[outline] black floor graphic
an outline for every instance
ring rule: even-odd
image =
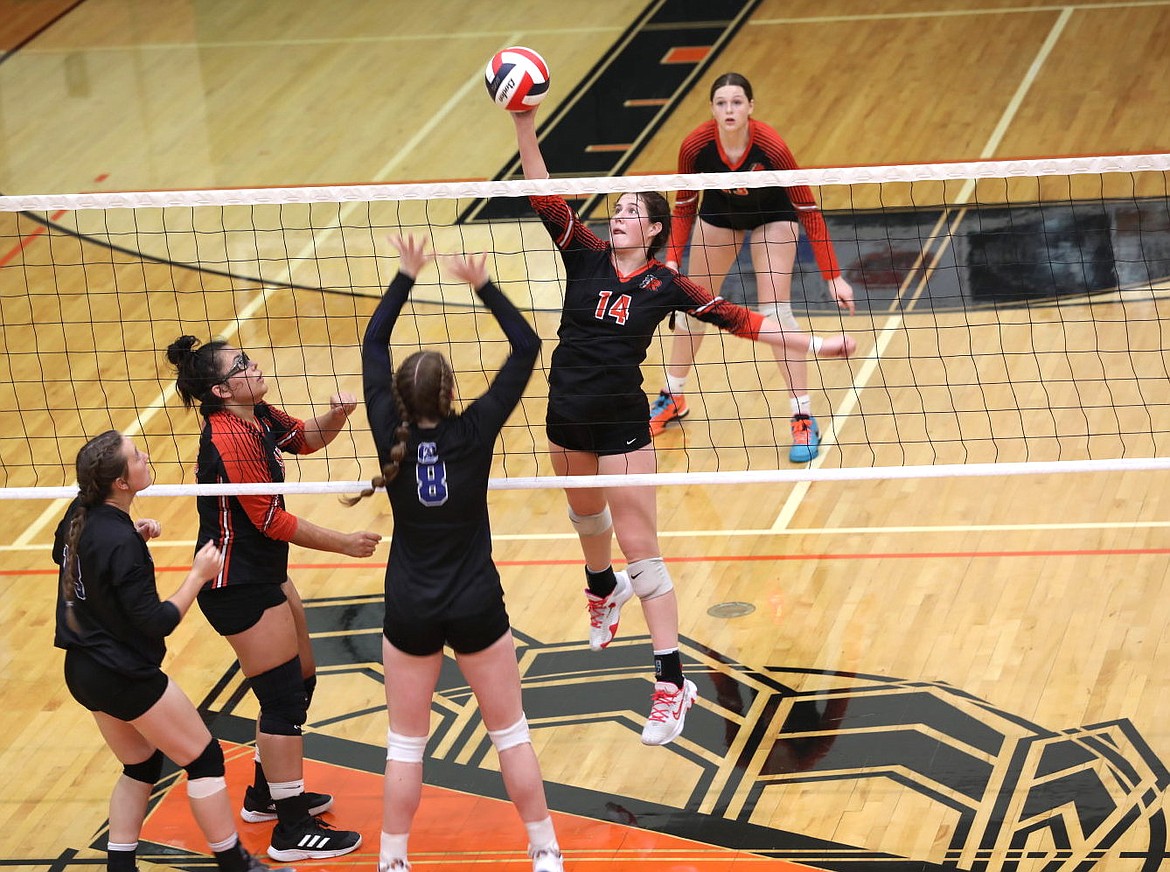
[[[1046,859],[1050,868],[1093,870],[1105,858],[1124,854],[1129,869],[1153,872],[1169,857],[1163,803],[1170,773],[1128,719],[1053,729],[1033,723],[945,683],[782,666],[756,667],[739,663],[692,640],[683,639],[684,662],[704,702],[687,716],[686,742],[661,749],[700,773],[691,788],[669,806],[573,784],[548,783],[548,797],[553,810],[650,830],[838,872],[902,872],[945,869],[1004,870]],[[637,743],[642,723],[629,712],[641,712],[648,702],[647,637],[618,638],[601,659],[582,643],[547,644],[517,632],[527,716],[533,731],[578,729],[591,719],[620,724]],[[886,853],[758,823],[755,809],[775,807],[776,790],[826,783],[821,816],[843,815],[861,783],[879,784],[889,797],[912,796],[911,808],[935,807],[949,824],[943,862]],[[424,778],[432,785],[505,800],[506,796],[472,697],[452,658],[442,668]],[[366,701],[380,697],[381,602],[367,597],[306,602],[323,693],[331,680],[371,682]],[[305,741],[306,757],[376,774],[384,768],[385,748],[343,738],[349,721],[384,715],[367,707],[350,712],[311,713]],[[201,708],[215,736],[247,744],[255,734],[242,681],[233,667]],[[175,866],[200,868],[176,857]]]

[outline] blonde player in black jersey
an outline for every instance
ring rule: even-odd
[[[54,644],[66,650],[64,672],[67,685],[74,698],[91,712],[105,741],[123,766],[110,801],[107,859],[108,872],[133,872],[136,868],[136,849],[152,791],[162,772],[164,754],[188,772],[187,793],[193,814],[223,872],[258,872],[268,869],[245,850],[238,838],[226,786],[223,751],[186,695],[160,668],[166,651],[165,640],[187,613],[203,583],[221,571],[224,558],[216,543],[208,542],[196,554],[191,569],[177,591],[161,601],[147,541],[160,535],[160,524],[152,519],[132,520],[129,511],[136,494],[152,483],[149,457],[128,438],[111,429],[89,441],[76,456],[79,491],[56,530],[53,559],[61,568]]]
[[[383,820],[379,866],[381,872],[409,869],[406,844],[421,795],[423,759],[429,731],[432,700],[447,644],[476,696],[485,728],[497,751],[506,789],[527,829],[533,872],[562,872],[563,865],[522,705],[520,677],[499,575],[492,558],[487,491],[496,438],[524,392],[540,348],[539,336],[488,277],[484,256],[450,258],[451,273],[469,283],[494,316],[510,343],[510,353],[486,392],[458,414],[453,409],[454,377],[448,360],[436,350],[412,353],[394,369],[388,347],[391,332],[420,270],[430,259],[421,240],[409,236],[390,238],[401,254],[400,269],[368,324],[362,347],[364,393],[382,472],[373,485],[386,488],[395,521],[386,574],[383,650],[389,720]]]
[[[665,198],[659,193],[625,193],[619,198],[609,223],[609,243],[589,231],[563,199],[555,196],[529,198],[563,257],[567,276],[558,343],[551,360],[546,428],[553,467],[557,475],[632,474],[656,472],[656,461],[650,434],[648,402],[642,388],[641,366],[658,325],[677,310],[741,336],[766,343],[783,355],[843,357],[855,350],[855,342],[845,334],[822,338],[784,328],[776,320],[726,302],[654,258],[670,235],[670,212]],[[697,693],[695,685],[683,677],[679,653],[677,599],[657,541],[656,492],[651,487],[567,488],[570,520],[578,533],[585,558],[591,647],[596,651],[608,646],[617,629],[621,605],[638,594],[653,643],[655,675],[650,714],[642,734],[643,743],[660,746],[677,738]],[[535,131],[535,110],[512,115],[526,179],[546,179],[548,174]],[[615,573],[610,562],[613,534],[628,562],[627,571]]]

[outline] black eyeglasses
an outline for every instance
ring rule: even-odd
[[[247,370],[250,366],[252,362],[245,352],[240,352],[235,358],[232,365],[222,378],[220,383],[225,383],[234,376]]]

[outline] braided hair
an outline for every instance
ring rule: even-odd
[[[172,342],[167,349],[167,360],[176,370],[176,388],[185,407],[191,409],[198,403],[200,413],[205,417],[223,409],[225,403],[223,398],[214,393],[213,388],[223,382],[223,376],[218,360],[218,352],[228,346],[228,341],[220,339],[203,344],[194,336],[184,335]]]
[[[451,366],[445,356],[436,351],[423,350],[409,355],[395,373],[392,382],[392,394],[401,420],[394,433],[394,443],[390,449],[388,462],[382,467],[381,475],[372,478],[371,487],[364,489],[357,497],[341,498],[344,505],[351,506],[393,481],[397,476],[405,456],[410,426],[424,419],[430,420],[448,418],[453,412],[454,376]]]
[[[71,629],[78,630],[77,620],[72,610],[78,575],[78,544],[87,520],[88,512],[102,503],[109,497],[114,482],[127,474],[127,461],[123,448],[124,436],[116,430],[108,430],[86,443],[76,455],[76,475],[79,487],[78,500],[66,535],[64,571],[61,578],[61,592],[66,608],[66,619]]]

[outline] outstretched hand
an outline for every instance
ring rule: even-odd
[[[426,239],[412,234],[393,234],[388,237],[388,242],[400,253],[400,260],[399,271],[411,278],[416,278],[421,269],[430,261],[434,260],[434,255],[426,251]]]
[[[449,265],[453,274],[460,279],[469,283],[477,290],[481,289],[491,280],[486,266],[487,258],[485,253],[473,255],[451,255],[449,259]]]

